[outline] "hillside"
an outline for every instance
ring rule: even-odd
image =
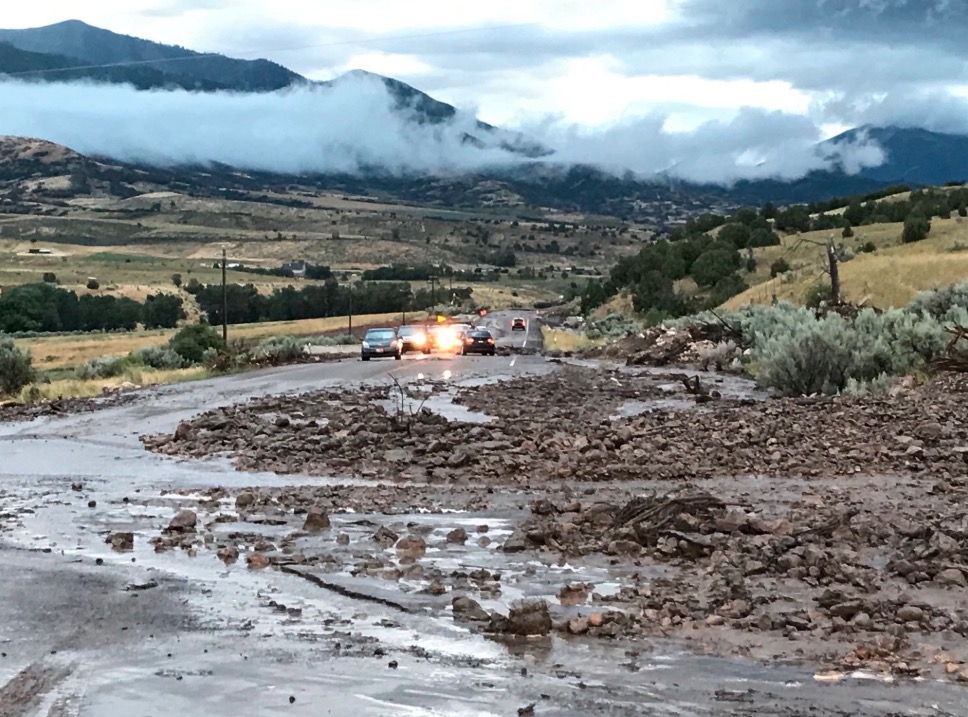
[[[813,242],[827,242],[831,237],[853,250],[854,258],[840,263],[839,270],[844,298],[853,303],[863,302],[881,308],[906,305],[918,291],[942,287],[968,279],[968,221],[959,217],[948,219],[931,219],[931,233],[925,241],[901,244],[902,223],[863,225],[855,228],[853,238],[841,239],[838,233],[827,231],[808,232],[784,237],[781,245],[756,250],[757,270],[748,278],[751,288],[726,302],[724,308],[735,309],[750,303],[770,304],[775,294],[777,299],[802,304],[809,289],[820,281],[830,281],[823,272],[825,261],[824,249]],[[769,275],[772,262],[783,257],[792,267],[792,272],[771,280]],[[877,249],[873,252],[865,252],[860,248],[870,241]]]

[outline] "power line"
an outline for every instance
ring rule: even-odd
[[[32,70],[4,73],[0,75],[11,76],[42,75],[70,71],[164,64],[169,63],[185,62],[216,57],[235,59],[247,55],[259,55],[331,47],[361,45],[449,36],[468,33],[536,27],[539,23],[521,23],[515,24],[448,30],[436,32],[350,40],[282,47],[265,50],[252,50],[228,53],[224,52],[192,53],[194,54],[151,60],[137,60]]]

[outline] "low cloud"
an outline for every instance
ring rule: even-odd
[[[483,133],[470,111],[459,112],[452,120],[442,124],[418,123],[409,109],[398,110],[380,78],[355,74],[328,86],[299,87],[263,94],[162,91],[139,92],[128,86],[75,83],[0,82],[0,134],[32,136],[64,144],[86,154],[160,166],[221,163],[245,169],[290,173],[353,173],[376,168],[393,173],[453,173],[517,166],[533,161],[508,151],[502,144],[513,139],[511,132]],[[692,181],[727,184],[740,179],[772,178],[795,179],[812,170],[841,166],[851,172],[883,162],[883,152],[864,141],[819,150],[820,132],[810,119],[800,115],[743,108],[732,120],[708,122],[689,132],[668,132],[664,116],[656,114],[599,130],[583,129],[550,119],[522,129],[555,153],[541,161],[590,164],[619,173],[631,171],[645,178],[659,173]]]

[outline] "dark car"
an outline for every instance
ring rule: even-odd
[[[526,330],[526,323],[524,318],[517,317],[512,319],[511,324],[511,329],[514,331],[519,330],[523,331]]]
[[[387,358],[392,357],[399,361],[402,357],[401,344],[396,331],[392,328],[372,328],[367,331],[361,343],[361,357],[363,361],[367,361],[371,358]]]
[[[495,355],[496,349],[495,340],[491,333],[486,328],[470,328],[459,333],[459,344],[455,351],[463,355],[473,353],[479,353],[492,356]]]
[[[412,351],[420,351],[425,354],[431,354],[431,338],[424,326],[416,325],[406,325],[399,327],[397,332],[401,345],[401,352],[406,353]]]

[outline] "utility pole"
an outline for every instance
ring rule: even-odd
[[[223,245],[222,252],[221,272],[222,284],[222,325],[223,344],[227,346],[227,288],[226,275],[227,271],[226,262],[226,250]]]
[[[350,285],[348,289],[348,333],[352,338],[353,332],[352,322],[353,308],[353,294],[352,285]]]

